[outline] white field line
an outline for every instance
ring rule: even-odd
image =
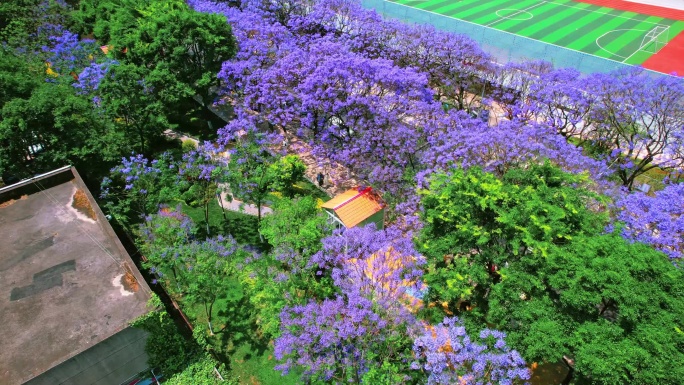
[[[667,27],[657,35],[649,42],[644,46],[643,46],[638,49],[628,57],[622,61],[624,63],[628,60],[633,56],[642,50],[642,48],[643,48],[649,44],[656,42],[657,42],[657,40],[664,32],[669,31],[669,27]],[[670,43],[668,42],[667,41],[663,47],[668,44]],[[654,54],[657,53],[656,51]]]
[[[523,15],[523,13],[529,15],[529,17],[523,19],[521,18],[512,18],[508,16],[503,16],[499,15],[499,12],[509,10],[514,10],[512,9],[500,9],[495,12],[497,16],[504,18],[508,20],[524,21],[532,19],[534,16],[532,13],[528,12],[525,11],[525,12],[519,14],[519,15]]]
[[[626,31],[630,31],[647,32],[647,30],[622,29],[614,29],[616,30],[611,30],[606,32],[597,38],[595,40],[595,44],[602,50],[609,53],[610,54],[621,58],[624,59],[623,62],[638,52],[640,51],[638,50],[637,50],[628,57],[625,57],[617,54],[603,47],[599,42],[600,39],[609,34],[613,32]]]
[[[595,10],[591,10],[575,6],[564,4],[556,3],[552,1],[545,1],[547,2],[555,5],[560,6],[581,10],[586,12],[593,13],[601,14],[610,16],[614,18],[621,18],[629,20],[637,20],[631,17],[617,15],[613,15],[607,12],[603,12]],[[655,22],[645,21],[640,21],[640,22],[652,24],[657,25],[662,25],[660,24]]]
[[[589,13],[594,13],[598,14],[607,15],[613,18],[620,18],[628,20],[636,20],[635,18],[626,16],[616,15],[611,14],[608,12],[603,12],[596,10],[592,10],[576,6],[565,4],[557,3],[553,1],[543,0],[539,5],[546,3],[564,7],[576,9],[582,11]],[[652,24],[658,26],[668,26],[663,24],[647,21],[644,20],[639,22],[644,23]],[[421,1],[433,1],[431,0],[418,0]],[[530,7],[535,7],[538,5],[534,5]],[[397,4],[402,5],[404,4],[394,3]],[[622,11],[625,12],[630,12],[628,11]],[[430,12],[429,10],[425,12]],[[486,25],[489,26],[490,24]],[[390,1],[386,0],[384,1]]]
[[[575,49],[562,46],[552,43],[550,43],[516,34],[502,30],[498,30],[465,20],[450,16],[441,14],[431,11],[413,7],[390,0],[383,0],[381,1],[404,7],[405,7],[417,12],[426,12],[438,16],[456,20],[460,22],[472,25],[477,27],[490,29],[502,33],[514,36],[514,37],[534,41],[548,45],[553,46],[567,50],[577,52],[588,56],[592,56],[604,60],[610,61],[624,66],[624,63],[616,60],[602,57],[585,52]],[[656,73],[659,75],[663,75],[670,76],[670,75],[648,70]],[[398,16],[390,16],[395,19],[400,20],[402,19]],[[404,19],[416,24],[416,21],[412,21],[409,19]],[[382,9],[375,9],[380,13],[382,13]],[[458,32],[448,31],[447,32],[456,33]],[[551,3],[548,0],[547,3]],[[482,44],[479,41],[478,44]]]
[[[504,20],[507,20],[513,16],[514,16],[523,12],[526,12],[530,10],[546,3],[546,0],[541,2],[533,5],[524,9],[518,11],[510,15],[503,17],[501,17],[498,19],[485,25],[485,27],[488,27]]]

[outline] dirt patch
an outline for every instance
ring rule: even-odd
[[[127,271],[126,272],[121,278],[121,284],[123,285],[124,289],[130,292],[137,292],[139,289],[139,285],[137,281],[131,272]]]
[[[77,189],[73,197],[72,207],[89,218],[94,220],[98,220],[97,219],[94,209],[93,209],[87,196],[82,189]]]
[[[531,364],[532,376],[530,380],[530,385],[537,385],[558,384],[562,382],[565,378],[567,376],[568,370],[567,366],[561,363],[544,363],[540,364],[535,363]]]
[[[1,203],[0,204],[0,209],[3,208],[7,207],[11,205],[17,201],[18,200],[12,199],[9,200]],[[18,199],[20,200],[24,200],[28,198],[28,195],[23,195]]]

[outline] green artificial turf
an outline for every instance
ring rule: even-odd
[[[396,3],[439,14],[556,45],[593,55],[633,65],[641,64],[651,56],[652,47],[639,50],[647,34],[657,26],[669,26],[670,30],[659,39],[660,47],[684,30],[684,22],[680,21],[645,15],[566,0],[543,1],[539,0],[390,0]],[[524,39],[517,39],[514,44],[525,44]]]

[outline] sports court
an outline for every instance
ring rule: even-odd
[[[684,11],[649,5],[630,3],[619,0],[585,0],[581,1],[561,0],[386,0],[410,7],[454,18],[597,56],[633,65],[640,65],[658,71],[668,73],[675,71],[681,76],[684,72]]]

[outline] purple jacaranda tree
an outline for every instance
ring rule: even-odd
[[[663,190],[656,192],[654,196],[649,196],[643,192],[637,191],[627,195],[616,203],[618,211],[616,219],[624,224],[621,228],[623,237],[631,240],[646,243],[665,253],[677,264],[684,256],[684,183],[667,185]]]
[[[394,226],[381,230],[376,230],[373,224],[365,227],[348,229],[340,234],[335,234],[322,240],[323,249],[311,257],[310,266],[317,269],[317,275],[330,275],[335,285],[344,292],[354,292],[372,299],[378,304],[392,312],[399,318],[404,318],[407,304],[414,299],[413,294],[421,290],[422,284],[420,280],[422,273],[421,266],[425,264],[425,258],[415,250],[412,239],[412,233]]]
[[[285,374],[295,367],[303,368],[302,380],[324,381],[330,383],[360,383],[363,376],[369,369],[386,358],[399,362],[410,359],[410,339],[407,334],[407,326],[391,323],[383,317],[383,309],[376,306],[369,299],[357,294],[351,294],[321,301],[310,301],[304,305],[286,307],[281,314],[281,335],[275,340],[275,357],[286,362],[275,367]]]
[[[430,151],[425,151],[422,162],[429,167],[418,176],[421,181],[423,175],[429,175],[432,169],[448,169],[451,164],[462,167],[481,166],[484,170],[503,176],[509,169],[533,163],[540,164],[547,159],[558,165],[565,171],[575,173],[588,173],[597,185],[594,189],[603,192],[612,192],[616,187],[607,180],[611,172],[603,162],[584,155],[581,148],[570,143],[563,137],[545,125],[515,121],[506,121],[492,127],[476,119],[470,119],[461,112],[448,116],[442,124],[452,128],[441,135],[430,136]]]
[[[479,339],[474,341],[467,333],[463,323],[456,317],[446,317],[442,323],[433,326],[424,324],[424,330],[414,341],[413,349],[416,359],[412,364],[412,368],[423,371],[427,376],[427,384],[457,384],[470,385],[499,384],[522,384],[531,378],[531,374],[520,354],[508,346],[505,340],[506,334],[500,331],[485,329],[480,332]]]
[[[310,300],[302,305],[285,306],[281,314],[281,334],[275,341],[275,356],[285,362],[277,368],[286,372],[294,366],[304,369],[303,378],[338,383],[349,381],[360,383],[363,376],[369,369],[386,361],[397,363],[407,362],[411,355],[411,337],[416,320],[410,310],[409,293],[418,283],[421,272],[419,266],[424,260],[415,252],[410,234],[404,234],[395,228],[378,231],[372,226],[349,229],[341,234],[335,234],[323,240],[323,249],[310,258],[310,266],[318,271],[319,276],[330,276],[339,294],[332,298]]]
[[[266,149],[271,145],[279,141],[279,137],[262,133],[257,129],[258,119],[239,112],[239,117],[220,130],[218,142],[221,149],[227,150],[230,158],[221,177],[223,181],[229,184],[232,195],[244,201],[251,202],[257,207],[257,228],[261,220],[262,206],[269,193],[273,191],[277,177],[275,173],[276,169],[272,165],[277,161]]]
[[[146,215],[156,212],[160,204],[177,200],[179,195],[179,182],[177,165],[169,153],[164,153],[156,159],[150,160],[139,154],[122,159],[121,164],[113,168],[110,172],[110,176],[105,178],[101,185],[102,190],[101,195],[108,213],[114,217],[119,223],[128,228],[131,224],[136,222]]]
[[[404,23],[390,19],[383,19],[377,12],[362,7],[358,1],[352,0],[323,0],[315,2],[306,15],[293,18],[289,24],[290,29],[306,42],[312,35],[323,36],[332,38],[353,52],[358,53],[370,59],[379,58],[391,58],[395,56],[397,47],[396,39],[401,37],[401,31],[409,27]],[[309,36],[304,35],[307,32]]]
[[[483,78],[493,85],[493,89],[489,95],[504,112],[504,117],[510,120],[515,118],[526,121],[534,119],[534,111],[529,108],[531,102],[532,90],[539,81],[540,77],[554,70],[551,63],[541,60],[537,61],[515,62],[510,62],[500,66],[491,67],[494,70],[483,73]]]
[[[431,89],[435,90],[435,99],[461,110],[470,111],[478,105],[480,101],[479,95],[472,95],[477,88],[484,85],[481,78],[483,73],[494,71],[491,62],[491,58],[469,37],[438,30],[431,26],[423,25],[411,25],[403,29],[396,40],[395,56],[393,58],[396,64],[402,67],[410,67],[417,68],[428,75],[429,85]]]
[[[137,245],[144,258],[143,265],[156,277],[153,283],[157,283],[157,278],[166,282],[169,289],[181,291],[181,274],[183,270],[184,260],[187,256],[180,252],[182,247],[192,241],[194,232],[194,225],[191,219],[182,212],[180,206],[173,208],[162,206],[157,213],[146,216],[137,229],[138,239]],[[169,277],[173,277],[173,282],[168,281]],[[165,274],[171,274],[168,278]]]
[[[293,36],[286,27],[278,23],[270,22],[254,12],[210,4],[197,4],[194,9],[202,10],[206,9],[223,13],[232,27],[238,45],[238,49],[234,58],[223,63],[222,70],[217,74],[223,86],[222,91],[229,96],[236,98],[241,97],[248,86],[257,86],[260,81],[262,71],[268,68],[295,44]]]
[[[527,100],[528,104],[522,107],[529,111],[529,115],[533,115],[538,122],[543,123],[554,129],[559,134],[569,139],[580,140],[587,137],[591,121],[590,114],[594,106],[596,97],[592,94],[584,91],[586,79],[575,69],[565,68],[554,70],[541,74],[538,80],[531,85],[530,92],[533,96]]]
[[[64,29],[58,34],[48,38],[49,44],[41,48],[47,55],[47,61],[50,65],[52,70],[59,74],[68,74],[73,71],[80,72],[81,69],[87,66],[93,60],[93,56],[97,51],[97,46],[94,40],[88,39],[79,39],[78,35]]]
[[[78,80],[72,85],[79,90],[79,93],[96,96],[100,84],[107,74],[110,68],[110,66],[119,64],[116,60],[106,59],[101,63],[93,62],[83,69],[78,76]]]
[[[338,43],[324,40],[308,49],[291,53],[280,60],[264,74],[258,88],[246,90],[245,102],[253,109],[260,108],[267,119],[286,128],[293,129],[299,136],[307,139],[313,146],[316,154],[344,164],[374,184],[400,179],[402,169],[415,169],[420,145],[425,142],[420,122],[431,114],[442,113],[439,104],[435,103],[424,76],[412,70],[395,67],[391,61],[380,59],[368,59],[360,55],[347,51]],[[382,177],[389,173],[392,178]]]
[[[213,308],[218,298],[222,296],[236,284],[226,276],[235,275],[235,259],[243,259],[242,251],[231,236],[220,236],[202,241],[194,241],[183,245],[177,250],[183,263],[180,267],[183,271],[180,281],[185,300],[193,304],[201,305],[204,309],[210,334],[214,334],[212,322],[213,318]]]
[[[607,158],[608,162],[615,168],[616,174],[627,188],[631,189],[638,176],[656,167],[666,170],[681,168],[684,164],[682,134],[684,130],[684,84],[679,78],[664,76],[655,77],[636,67],[607,74],[594,74],[586,80],[585,91],[593,95],[596,99],[590,115],[591,128],[582,139],[598,152]]]
[[[226,165],[226,159],[218,155],[216,149],[212,143],[208,142],[204,142],[194,150],[184,153],[179,166],[179,173],[180,177],[188,187],[183,193],[182,197],[191,207],[204,207],[204,216],[207,235],[211,232],[209,224],[209,205],[220,195],[217,184],[222,170]],[[225,211],[223,214],[225,220]]]

